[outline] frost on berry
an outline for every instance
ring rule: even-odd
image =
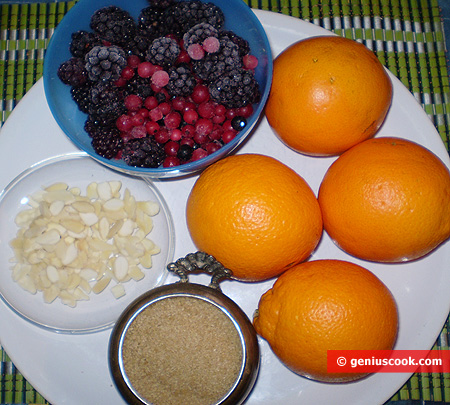
[[[202,44],[204,50],[208,53],[215,53],[219,51],[220,45],[218,38],[214,37],[209,37],[205,39]]]
[[[187,52],[191,59],[195,60],[199,60],[203,59],[204,55],[205,55],[205,51],[201,45],[199,44],[193,44],[188,47]]]
[[[169,75],[166,71],[162,70],[161,70],[154,72],[151,78],[152,83],[160,88],[161,88],[167,85],[169,81]]]

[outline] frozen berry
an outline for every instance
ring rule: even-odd
[[[199,44],[193,44],[188,47],[187,52],[190,58],[194,60],[200,60],[204,57],[205,53],[205,51],[201,45]]]
[[[149,111],[149,118],[154,121],[158,121],[162,119],[163,118],[163,114],[159,106]]]
[[[258,59],[253,55],[245,55],[243,58],[243,63],[245,68],[248,69],[255,69],[258,65]]]
[[[195,132],[195,127],[192,125],[186,125],[184,126],[183,126],[181,130],[182,130],[183,137],[184,139],[191,138],[194,136]]]
[[[177,156],[178,151],[180,147],[180,144],[177,142],[169,140],[164,146],[165,153],[169,156]]]
[[[216,142],[211,142],[207,144],[206,144],[205,148],[209,155],[215,152],[220,149],[222,145],[220,143]]]
[[[172,111],[167,114],[164,119],[165,126],[169,129],[173,129],[178,128],[181,122],[181,116],[178,112]]]
[[[117,119],[116,123],[116,127],[121,131],[125,132],[130,131],[133,127],[133,125],[131,121],[131,117],[125,114],[123,114]]]
[[[169,132],[166,128],[163,127],[159,129],[159,130],[154,136],[154,138],[158,143],[163,144],[169,141],[170,137]]]
[[[143,138],[147,136],[147,132],[144,126],[142,125],[138,126],[136,126],[132,128],[131,132],[131,136],[134,138]]]
[[[122,71],[121,73],[121,77],[125,80],[128,81],[132,79],[135,74],[135,70],[131,67],[129,66],[125,66]]]
[[[206,157],[208,155],[207,151],[202,148],[198,148],[193,151],[191,159],[192,161],[196,161]]]
[[[164,159],[163,163],[163,167],[175,167],[180,165],[180,159],[175,156],[168,156]]]
[[[151,110],[157,107],[158,106],[158,102],[156,98],[157,97],[152,96],[145,98],[144,105],[146,109]]]
[[[223,133],[222,138],[223,142],[226,144],[232,141],[236,136],[236,131],[228,130]]]
[[[194,110],[189,110],[184,112],[183,117],[184,121],[188,124],[195,124],[198,118],[198,113]]]
[[[231,121],[231,125],[236,131],[240,131],[241,130],[247,125],[247,122],[245,118],[240,116],[235,116]]]
[[[218,52],[220,47],[220,43],[217,37],[212,37],[212,36],[205,39],[202,44],[204,50],[208,53],[214,53]]]
[[[209,91],[207,86],[199,84],[200,85],[195,86],[191,95],[192,99],[195,103],[199,104],[208,100],[209,100],[210,96]]]
[[[146,130],[149,135],[153,135],[159,131],[160,127],[158,123],[154,121],[147,121],[145,124],[145,126]]]
[[[155,71],[155,68],[153,64],[149,62],[141,62],[137,67],[137,71],[139,76],[143,78],[148,78],[152,76]]]
[[[166,71],[162,70],[158,70],[151,76],[151,80],[153,84],[161,88],[167,85],[169,81],[169,75]]]
[[[182,136],[182,131],[179,129],[174,129],[170,131],[170,139],[177,142],[181,140]]]
[[[181,145],[177,153],[177,156],[180,160],[185,161],[190,160],[192,156],[193,152],[193,148],[189,145],[188,144],[185,144]]]
[[[143,102],[142,98],[136,95],[129,95],[124,99],[125,107],[130,111],[138,111],[142,106]]]
[[[136,69],[141,62],[140,58],[136,55],[129,55],[127,59],[127,65],[132,68]]]
[[[203,135],[207,135],[211,132],[213,128],[213,124],[211,120],[204,118],[200,118],[196,123],[195,125],[195,129],[196,133]]]

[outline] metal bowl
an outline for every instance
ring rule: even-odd
[[[212,266],[213,282],[208,286],[189,283],[183,272],[180,282],[155,288],[144,294],[127,307],[115,325],[110,339],[109,354],[110,370],[114,381],[119,391],[126,401],[131,404],[151,404],[136,389],[125,370],[124,361],[124,345],[125,339],[134,321],[140,317],[145,309],[163,300],[183,297],[211,304],[228,318],[234,326],[239,336],[242,353],[238,376],[228,389],[225,394],[214,403],[219,404],[241,404],[248,396],[255,384],[259,369],[260,361],[260,353],[256,333],[250,320],[236,303],[220,291],[218,280],[227,276],[222,272],[223,267],[218,266],[211,256],[198,252],[190,256],[192,265],[192,260],[194,256],[194,271],[199,270],[197,264],[204,265],[206,256],[210,263],[205,265],[207,273]],[[179,267],[175,262],[168,266],[169,271],[174,271],[178,274]],[[183,350],[189,350],[188,340],[174,343],[184,345]],[[142,333],[142,341],[139,334],[140,345],[146,341],[146,335]],[[213,325],[215,330],[220,330],[219,325]],[[214,339],[214,336],[207,336],[206,338]],[[205,381],[205,387],[209,381]]]

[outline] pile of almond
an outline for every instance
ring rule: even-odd
[[[41,290],[45,302],[50,303],[59,297],[62,303],[75,308],[79,300],[88,300],[91,292],[98,294],[113,283],[111,290],[116,299],[126,294],[123,283],[132,279],[137,281],[145,277],[141,268],[148,269],[152,267],[152,256],[159,253],[160,249],[148,236],[153,228],[153,218],[159,211],[159,205],[152,201],[137,201],[127,188],[121,197],[121,181],[107,181],[99,183],[93,182],[87,186],[85,196],[77,186],[71,188],[65,183],[56,183],[39,191],[28,197],[29,208],[18,213],[14,221],[19,228],[16,236],[10,243],[14,253],[12,272],[13,279],[23,288],[33,294]]]

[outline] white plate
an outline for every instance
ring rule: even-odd
[[[55,334],[33,326],[19,317],[4,305],[0,305],[0,324],[8,326],[0,328],[1,343],[26,378],[53,404],[119,404],[123,403],[112,382],[107,366],[107,348],[110,331],[74,336]],[[359,261],[341,252],[325,234],[313,258],[333,258],[349,260],[367,267],[386,283],[399,303],[400,329],[396,349],[429,349],[436,340],[450,310],[450,243],[444,244],[429,256],[409,264],[385,265]],[[312,404],[379,404],[389,399],[409,378],[409,374],[376,374],[359,382],[339,385],[323,384],[307,380],[288,371],[275,357],[264,340],[260,340],[262,353],[261,369],[257,383],[248,400],[247,405]],[[54,121],[45,102],[41,80],[24,98],[7,121],[0,135],[0,159],[2,166],[0,173],[0,187],[4,187],[15,176],[35,162],[51,156],[76,150]],[[426,114],[410,93],[398,80],[393,78],[395,100],[380,134],[401,136],[420,143],[433,151],[450,167],[450,160],[441,139]],[[316,193],[323,175],[334,158],[311,158],[300,155],[283,146],[263,120],[238,153],[253,152],[270,155],[289,165],[305,178]],[[188,194],[196,177],[179,180],[164,180],[156,184],[168,203],[175,225],[176,242],[175,257],[182,257],[195,249],[186,229],[184,208]],[[267,11],[256,11],[267,32],[275,54],[297,40],[310,36],[327,34],[327,31],[298,19]],[[252,284],[228,281],[222,284],[223,291],[239,304],[250,317],[256,308],[260,295],[272,285],[272,281]],[[167,283],[175,280],[169,276]]]
[[[154,201],[161,207],[159,213],[152,218],[154,227],[149,236],[161,251],[153,257],[152,269],[144,270],[145,277],[138,282],[132,280],[122,284],[127,294],[119,299],[115,299],[110,289],[117,284],[113,281],[105,290],[98,294],[91,293],[88,300],[78,302],[76,307],[72,308],[64,304],[58,299],[49,304],[44,302],[42,292],[31,295],[12,279],[11,271],[0,271],[0,296],[20,315],[37,325],[54,331],[68,333],[88,333],[111,327],[129,303],[155,286],[162,285],[168,274],[166,265],[173,260],[174,240],[174,230],[171,216],[166,207],[165,201],[151,181],[147,181],[115,172],[96,162],[84,152],[79,152],[45,160],[25,171],[12,181],[0,195],[0,258],[3,270],[14,266],[9,261],[14,255],[9,243],[17,234],[18,228],[14,221],[18,213],[30,208],[27,198],[43,188],[62,181],[66,182],[70,188],[77,187],[81,188],[82,195],[86,195],[86,188],[91,182],[118,181],[122,182],[121,197],[127,188],[137,201]]]

